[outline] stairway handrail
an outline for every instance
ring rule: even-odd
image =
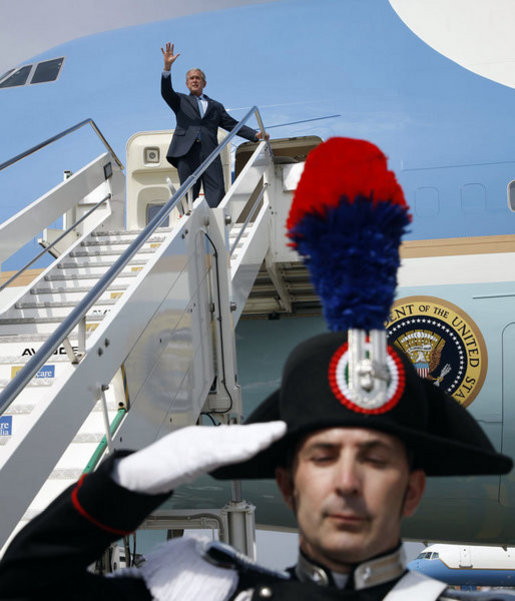
[[[0,171],[31,155],[58,140],[76,131],[89,123],[104,145],[110,153],[122,171],[124,170],[124,166],[92,118],[88,118],[58,133],[44,141],[9,159],[0,164]]]
[[[266,132],[257,106],[253,106],[236,126],[231,131],[219,145],[187,179],[171,197],[125,251],[89,291],[25,365],[0,393],[0,416],[6,411],[21,391],[44,364],[60,344],[77,325],[82,318],[106,289],[159,226],[193,186],[202,174],[236,135],[254,113],[264,139],[260,143],[269,144],[264,138]]]
[[[86,219],[104,203],[113,196],[109,193],[103,199],[98,202],[89,210],[49,245],[42,250],[7,280],[7,281],[0,285],[0,292],[21,275],[40,258],[49,251],[78,225]]]

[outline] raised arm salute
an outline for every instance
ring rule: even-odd
[[[224,594],[237,585],[237,574],[234,570],[218,569],[205,562],[199,549],[184,541],[170,547],[156,560],[145,563],[149,570],[120,570],[113,579],[92,574],[87,568],[113,542],[135,530],[143,519],[165,501],[178,486],[223,465],[247,460],[284,434],[285,424],[280,422],[250,426],[187,427],[170,434],[136,453],[117,451],[94,472],[82,477],[78,483],[65,491],[41,514],[31,522],[15,537],[0,563],[0,599],[31,601],[54,600],[78,601],[125,600],[143,601],[170,599],[191,580],[191,567],[198,562],[197,586],[186,599],[224,599]],[[203,590],[204,585],[212,582],[213,576],[219,585],[219,593],[211,597],[212,590]],[[168,589],[171,596],[163,595],[163,588]]]
[[[161,91],[162,97],[175,114],[176,126],[167,154],[167,160],[177,168],[181,184],[194,172],[218,145],[217,132],[219,127],[230,131],[239,123],[228,114],[222,104],[208,97],[204,92],[207,83],[205,74],[201,69],[193,68],[186,73],[186,85],[190,94],[176,93],[172,83],[171,68],[181,53],[175,53],[174,44],[167,42],[165,48],[161,48],[164,64],[161,82]],[[193,197],[197,198],[202,183],[206,199],[210,207],[216,207],[223,198],[225,191],[221,161],[218,157],[207,169],[193,188]],[[256,142],[262,137],[260,133],[244,125],[237,134],[248,140]]]

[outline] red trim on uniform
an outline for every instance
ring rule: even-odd
[[[132,530],[128,531],[116,529],[103,524],[90,515],[87,511],[83,508],[78,499],[78,490],[82,485],[85,478],[87,474],[83,474],[77,483],[73,491],[71,496],[72,502],[76,510],[86,519],[90,522],[97,527],[110,533],[125,536],[131,534]]]
[[[336,398],[346,407],[354,412],[373,415],[377,415],[387,412],[395,407],[399,401],[404,391],[405,385],[405,372],[402,362],[395,352],[389,346],[387,349],[388,354],[394,362],[396,367],[398,380],[396,389],[393,395],[386,403],[379,407],[372,409],[363,408],[355,403],[352,399],[348,398],[338,385],[336,373],[338,365],[342,356],[348,352],[348,342],[345,342],[333,355],[330,362],[328,377],[331,389]]]

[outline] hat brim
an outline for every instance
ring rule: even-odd
[[[216,479],[261,479],[274,478],[276,468],[285,464],[292,447],[307,434],[324,428],[341,427],[368,428],[385,432],[399,438],[415,454],[415,467],[423,469],[428,476],[461,476],[506,474],[513,468],[513,462],[511,458],[495,451],[484,433],[472,416],[451,397],[441,391],[428,381],[423,379],[422,383],[431,402],[431,424],[436,432],[440,432],[443,423],[446,431],[441,433],[423,432],[367,416],[366,423],[361,415],[342,415],[341,422],[334,422],[334,415],[330,422],[323,418],[297,430],[289,430],[284,437],[249,460],[220,468],[211,473]],[[280,398],[280,388],[258,406],[245,423],[259,423],[281,419],[279,406]]]

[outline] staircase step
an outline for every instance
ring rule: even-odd
[[[20,310],[29,309],[44,309],[67,308],[72,308],[77,305],[77,301],[66,301],[56,300],[54,301],[30,302],[20,302],[15,304],[15,308]],[[117,299],[104,299],[98,304],[101,306],[105,305],[108,306],[116,304]]]
[[[99,252],[103,252],[107,254],[112,254],[121,255],[131,244],[132,240],[118,240],[98,238],[96,240],[89,238],[80,243],[80,247],[82,251],[88,253]],[[138,252],[145,250],[148,252],[152,252],[159,248],[165,239],[165,235],[151,238],[142,244]],[[79,249],[73,252],[81,252]]]
[[[109,231],[105,230],[98,230],[91,233],[90,237],[96,238],[105,237],[109,237],[113,239],[122,238],[130,238],[134,239],[140,234],[142,230],[113,230]],[[166,234],[172,231],[172,228],[166,227],[160,227],[155,230],[153,235]]]
[[[75,481],[79,479],[83,473],[83,469],[76,467],[69,468],[55,468],[49,476],[49,480],[58,480]],[[86,446],[85,444],[80,446]]]
[[[44,277],[45,281],[77,281],[82,280],[91,282],[91,286],[95,284],[104,272],[94,274],[74,273],[49,274]],[[136,277],[141,269],[141,267],[135,267],[133,271],[123,271],[116,277],[121,278],[132,278]]]
[[[22,523],[25,524],[41,513],[49,504],[67,488],[76,482],[77,478],[62,478],[58,479],[51,479],[47,480],[25,513],[22,519]]]
[[[23,390],[8,411],[26,413],[26,409],[21,409],[21,406],[28,406],[38,401],[38,395],[47,395],[46,391],[60,378],[69,373],[71,364],[70,360],[66,357],[55,360],[47,361],[32,378],[27,391]],[[26,364],[25,357],[21,357],[17,362],[7,362],[3,357],[0,365],[0,379],[3,385],[11,381]]]
[[[23,391],[14,402],[8,407],[3,415],[29,415],[36,405],[32,393],[26,394]],[[81,442],[86,441],[90,442],[95,440],[100,441],[103,434],[101,434],[99,439],[96,430],[99,427],[103,427],[103,422],[99,425],[94,421],[95,426],[92,428],[88,428],[83,432],[75,436],[82,438],[76,442]],[[53,382],[47,379],[41,385],[40,379],[34,378],[29,382],[28,387],[47,386],[51,386]],[[117,401],[107,401],[108,414],[114,416],[119,409]],[[97,404],[92,410],[91,415],[102,413],[102,406]]]
[[[38,324],[59,323],[62,321],[62,317],[58,316],[50,316],[46,317],[30,317],[8,318],[0,318],[0,326],[5,325],[15,325]],[[92,322],[101,321],[104,315],[95,314],[93,313],[86,316],[86,322]]]
[[[128,247],[133,240],[132,239],[110,238],[109,239],[101,238],[94,239],[88,238],[80,243],[80,248],[87,249],[98,247],[102,248],[115,253],[123,252],[123,247]],[[145,248],[151,250],[159,247],[165,239],[165,236],[161,235],[162,236],[153,236],[144,243],[141,248]],[[119,248],[120,246],[122,249],[120,252]]]
[[[68,293],[86,293],[91,290],[92,286],[77,286],[73,287],[61,286],[51,287],[39,286],[30,290],[30,295],[39,295]],[[128,284],[124,283],[111,284],[107,289],[106,292],[117,292],[126,290],[128,288]]]
[[[64,261],[57,265],[56,269],[62,270],[69,269],[76,270],[89,269],[95,272],[100,268],[110,268],[116,261],[116,256],[112,260],[104,260],[92,262],[88,261]],[[138,265],[144,266],[148,261],[148,259],[135,258],[127,263],[127,267]],[[106,270],[104,269],[101,273],[102,273]]]
[[[28,388],[40,388],[47,387],[52,385],[52,380],[48,378],[38,377],[40,378],[33,378],[27,385]],[[12,378],[0,378],[0,391],[10,382]],[[18,413],[23,413],[30,412],[30,408],[27,406],[24,410],[15,411]],[[10,408],[6,411],[8,412]]]
[[[47,306],[51,307],[58,303],[72,303],[72,306],[76,306],[85,296],[86,292],[75,292],[72,288],[70,291],[57,293],[52,295],[46,294],[35,295],[29,294],[25,295],[15,306],[16,309],[21,308],[28,308],[31,304],[31,308]],[[118,299],[123,295],[123,291],[106,290],[97,300],[97,304],[108,304]]]
[[[0,349],[4,344],[13,343],[27,343],[32,342],[37,343],[46,341],[48,337],[43,334],[28,334],[6,335],[0,334]],[[69,338],[72,344],[77,341],[77,336],[72,334]]]
[[[70,252],[68,256],[72,258],[88,258],[93,260],[100,257],[105,258],[112,256],[115,260],[123,253],[123,249],[107,247],[95,248],[91,250],[79,250]],[[149,255],[153,254],[160,244],[156,244],[156,246],[146,248],[145,246],[139,249],[137,255],[143,254],[145,255]]]
[[[6,355],[0,356],[0,366],[5,365],[23,365],[31,359],[32,353],[24,356],[15,355],[11,356]],[[67,353],[52,354],[47,361],[47,363],[65,363],[70,362],[66,354]]]
[[[52,320],[60,322],[69,315],[76,303],[65,306],[39,307],[35,308],[26,308],[22,310],[14,311],[4,318],[0,319],[0,325],[2,325],[2,320],[16,319],[23,320],[19,323],[25,323],[26,320],[36,320],[36,323],[51,323],[39,320]],[[86,321],[91,321],[90,317],[95,317],[102,316],[110,312],[117,299],[113,299],[94,305],[87,314]]]
[[[46,334],[47,336],[53,332],[58,324],[62,321],[62,317],[30,317],[25,319],[21,318],[0,318],[0,326],[4,334],[12,335],[17,334]],[[97,328],[105,315],[88,314],[86,321],[86,334],[91,331]]]
[[[0,336],[0,364],[5,363],[12,360],[13,363],[17,363],[24,362],[37,352],[41,346],[48,338],[48,334],[34,334],[30,335]],[[61,344],[47,361],[51,363],[59,357],[67,357],[65,347]],[[78,343],[77,335],[68,336],[71,346],[76,348]]]
[[[103,412],[101,403],[97,403],[98,407],[95,407],[88,416],[76,435],[82,437],[76,441],[86,442],[87,437],[91,437],[91,439],[100,441],[105,432],[103,417]],[[114,411],[109,411],[109,406],[108,409],[109,421],[112,422],[116,414],[117,406]]]

